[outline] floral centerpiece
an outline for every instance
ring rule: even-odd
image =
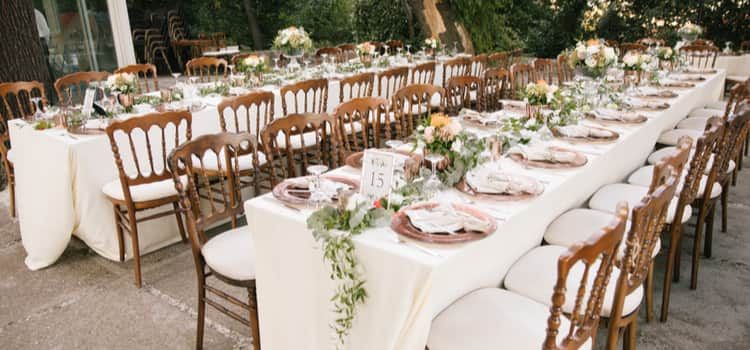
[[[129,73],[116,73],[111,75],[107,79],[106,84],[110,91],[118,94],[118,101],[128,113],[132,111],[134,102],[134,95],[138,89],[136,75]]]
[[[246,80],[252,83],[259,84],[263,80],[262,76],[266,69],[266,65],[264,57],[255,55],[251,55],[242,59],[237,62],[237,67],[239,71],[245,73],[246,77]]]
[[[623,58],[623,65],[624,75],[626,79],[630,76],[634,77],[635,82],[639,84],[641,77],[641,72],[645,69],[647,64],[651,62],[652,58],[650,55],[646,54],[639,53],[634,51],[629,51]]]
[[[437,56],[438,51],[442,50],[442,43],[438,37],[434,36],[429,38],[425,39],[424,43],[426,48],[429,49],[431,55],[433,56]]]
[[[304,30],[303,26],[298,28],[293,26],[280,30],[273,42],[274,49],[280,50],[287,54],[288,56],[295,57],[301,56],[304,51],[312,48],[312,41],[308,33]]]
[[[702,27],[689,22],[684,25],[678,30],[678,34],[682,37],[683,40],[688,41],[692,41],[696,39],[704,33]]]
[[[361,63],[367,68],[372,67],[372,59],[376,52],[376,47],[369,42],[365,42],[360,44],[356,47],[359,57]]]
[[[527,85],[521,95],[525,97],[528,117],[533,118],[542,118],[541,109],[549,104],[554,98],[554,93],[558,90],[556,86],[552,86],[542,79],[528,84]]]
[[[575,47],[568,55],[568,61],[571,68],[578,70],[584,75],[595,78],[601,77],[609,67],[616,63],[617,56],[613,48],[609,47],[602,41],[598,39],[592,39],[585,42],[578,42]]]
[[[478,156],[484,149],[484,141],[471,134],[464,132],[458,118],[451,118],[441,112],[429,115],[415,132],[414,138],[423,144],[425,153],[433,153],[445,156],[445,161],[437,166],[442,182],[448,186],[452,186],[459,182],[466,173],[478,164]]]

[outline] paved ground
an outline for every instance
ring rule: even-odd
[[[144,288],[139,290],[133,287],[132,262],[123,263],[113,262],[97,256],[78,240],[74,239],[60,260],[49,268],[34,272],[28,271],[23,263],[25,255],[16,223],[7,216],[7,191],[0,193],[0,333],[0,349],[187,349],[194,348],[196,292],[194,266],[189,246],[177,244],[144,257]],[[716,233],[713,259],[702,259],[699,289],[691,292],[685,279],[673,287],[672,307],[669,322],[663,324],[656,321],[647,324],[640,319],[638,349],[750,349],[750,236],[747,232],[750,225],[750,168],[741,173],[741,184],[732,189],[729,214],[730,224],[728,233]],[[205,343],[206,349],[246,349],[250,347],[247,329],[209,309]],[[689,277],[688,249],[693,228],[689,228],[685,247],[682,276]],[[657,265],[656,282],[662,279],[663,259]],[[660,300],[661,288],[660,282],[656,284],[656,299]],[[600,343],[606,338],[601,334]]]

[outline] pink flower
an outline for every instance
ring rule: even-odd
[[[430,126],[428,127],[426,127],[424,131],[424,136],[425,140],[427,143],[431,143],[433,141],[434,135],[434,131],[435,131],[434,127]]]

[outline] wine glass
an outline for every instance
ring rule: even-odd
[[[458,54],[458,42],[456,41],[453,42],[453,46],[452,55],[454,56]]]
[[[411,51],[411,44],[407,44],[406,47],[406,54],[409,55]]]
[[[176,73],[172,73],[170,74],[174,77],[175,81],[175,85],[176,87],[179,83],[179,78],[181,75],[181,73],[177,72]]]
[[[431,165],[432,170],[431,175],[424,185],[424,190],[426,198],[431,198],[435,196],[439,191],[442,185],[441,181],[437,174],[437,165],[445,159],[443,155],[435,153],[429,153],[425,158]]]
[[[41,109],[41,104],[42,98],[40,97],[33,97],[29,99],[34,103],[35,110],[34,113],[32,117],[32,121],[36,121],[41,119],[43,117],[43,113]]]
[[[403,49],[402,47],[397,47],[397,56],[401,56]]]
[[[321,180],[321,175],[327,171],[328,167],[324,165],[312,165],[307,167],[307,172],[313,176],[309,183],[309,189],[311,194],[309,200],[310,203],[313,203],[316,209],[319,209],[323,204],[331,201],[331,199],[326,193],[322,191]]]

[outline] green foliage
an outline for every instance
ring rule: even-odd
[[[449,0],[448,2],[459,20],[470,34],[476,51],[484,53],[507,50],[518,47],[522,45],[518,33],[510,24],[512,20],[509,15],[514,7],[512,0]]]
[[[355,38],[356,42],[369,41],[401,40],[407,43],[415,44],[421,41],[420,31],[413,14],[409,16],[402,0],[355,0],[353,23]]]

